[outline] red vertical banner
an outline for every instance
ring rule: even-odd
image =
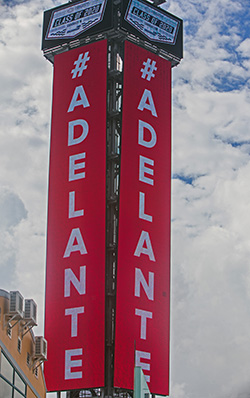
[[[133,390],[133,371],[134,365],[142,367],[151,393],[162,395],[169,395],[169,346],[170,300],[170,253],[171,189],[171,63],[156,55],[126,41],[125,45],[121,159],[118,252],[115,351],[114,386]]]
[[[45,320],[45,336],[48,341],[48,361],[45,365],[45,374],[48,391],[54,391],[98,387],[104,386],[105,307],[105,216],[106,146],[106,97],[107,41],[100,41],[55,56],[50,158],[47,245],[46,297]]]

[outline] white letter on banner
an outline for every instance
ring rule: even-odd
[[[149,233],[145,231],[142,231],[137,245],[136,249],[134,253],[135,256],[140,257],[141,253],[142,253],[149,256],[149,258],[151,261],[155,261],[155,257],[153,251],[149,235]],[[147,247],[143,247],[145,242],[146,246]]]
[[[140,351],[136,350],[135,355],[135,366],[139,366],[144,370],[150,371],[150,364],[149,364],[142,362],[141,363],[141,359],[146,359],[150,360],[151,358],[151,353],[147,352]],[[150,382],[150,377],[149,375],[145,375],[145,378],[147,382]]]
[[[138,309],[135,309],[135,314],[139,316],[141,316],[141,323],[140,334],[140,338],[146,340],[146,332],[147,322],[147,318],[152,319],[153,315],[152,312],[142,310]]]
[[[138,139],[138,144],[148,148],[151,148],[155,146],[157,139],[156,133],[153,127],[149,124],[141,120],[139,120]],[[144,132],[146,128],[151,134],[151,137],[149,141],[146,141],[144,138]]]
[[[150,185],[154,185],[154,180],[145,176],[145,173],[152,175],[154,174],[154,170],[145,166],[145,164],[147,164],[153,166],[154,166],[154,160],[150,159],[140,155],[139,160],[139,180]]]
[[[65,309],[65,316],[70,315],[71,315],[71,337],[76,337],[78,333],[78,314],[80,314],[84,313],[84,307],[74,307],[76,308],[71,308]]]
[[[74,228],[76,229],[72,229],[70,237],[68,241],[66,249],[63,257],[66,258],[70,256],[72,251],[73,252],[80,251],[81,255],[86,254],[87,254],[86,246],[85,245],[79,228]],[[77,242],[74,246],[74,242],[76,240]]]
[[[152,114],[153,116],[158,117],[156,111],[154,103],[151,92],[150,90],[145,89],[139,104],[138,109],[142,111],[145,109],[149,110]],[[148,100],[148,104],[147,102]]]
[[[69,181],[72,181],[85,178],[85,172],[75,173],[75,171],[81,169],[85,168],[85,162],[77,163],[75,162],[80,159],[84,159],[86,156],[86,152],[74,155],[73,155],[69,157]]]
[[[149,272],[148,275],[149,275],[148,279],[148,283],[147,283],[141,270],[142,269],[136,268],[135,269],[135,293],[134,293],[136,297],[141,297],[140,289],[140,285],[142,285],[148,299],[152,301],[154,301],[154,274],[153,272]]]
[[[147,221],[152,222],[153,218],[151,215],[149,215],[145,214],[145,193],[141,192],[139,192],[139,218]]]
[[[81,266],[80,269],[80,280],[78,280],[78,279],[74,273],[71,268],[65,269],[64,280],[64,297],[70,297],[71,291],[70,293],[71,283],[73,285],[79,294],[79,295],[83,295],[86,294],[86,266]]]
[[[69,107],[67,112],[71,112],[73,111],[75,107],[83,105],[83,108],[89,107],[90,105],[83,87],[82,85],[77,87],[76,86],[74,93]],[[80,96],[80,98],[78,101],[78,96]]]
[[[75,145],[80,143],[87,137],[89,129],[89,125],[88,124],[85,120],[81,119],[76,119],[78,120],[70,121],[68,124],[68,146],[70,146]],[[80,126],[82,127],[82,131],[81,135],[77,138],[74,138],[74,130],[75,126]]]
[[[75,210],[75,191],[71,191],[73,192],[69,192],[69,218],[73,218],[82,216],[84,215],[84,211],[83,209],[79,210]]]
[[[65,380],[74,379],[81,379],[82,377],[82,372],[80,371],[76,372],[72,372],[71,369],[75,367],[81,367],[82,365],[82,361],[81,359],[75,360],[70,359],[74,356],[79,356],[83,354],[83,350],[80,348],[78,349],[65,350]]]

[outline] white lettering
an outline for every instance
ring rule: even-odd
[[[140,288],[141,284],[142,286],[148,299],[152,301],[154,301],[154,274],[153,272],[149,272],[148,275],[148,284],[140,268],[135,268],[135,293],[134,293],[136,297],[141,297]]]
[[[66,258],[70,256],[72,252],[80,251],[81,255],[86,254],[87,252],[86,247],[83,240],[81,233],[79,228],[74,228],[76,229],[72,229],[69,240],[68,241],[66,249],[63,257]],[[74,242],[76,239],[76,243],[74,246]]]
[[[151,261],[155,261],[155,257],[153,251],[149,235],[149,233],[145,231],[142,231],[138,242],[137,245],[134,255],[140,257],[140,256],[142,253],[149,256],[149,258]],[[146,245],[146,247],[144,247],[144,242]]]
[[[150,371],[150,364],[142,362],[141,363],[141,359],[145,359],[150,360],[151,358],[151,353],[147,352],[140,351],[136,350],[135,353],[135,366],[139,366],[144,370]],[[150,377],[149,375],[145,375],[145,378],[147,382],[150,382]]]
[[[84,313],[84,307],[74,307],[76,308],[71,308],[65,309],[65,316],[70,315],[71,317],[71,337],[76,337],[78,333],[77,334],[78,328],[78,314],[80,314]]]
[[[147,318],[152,319],[153,315],[152,312],[142,310],[138,309],[135,309],[135,314],[141,317],[140,337],[140,338],[146,340],[146,334]]]
[[[139,120],[138,139],[138,144],[148,148],[151,148],[155,146],[157,139],[156,133],[153,127],[149,124],[141,120]],[[146,142],[144,134],[146,128],[151,134],[151,137],[149,141],[147,141]]]
[[[89,107],[90,105],[88,100],[84,89],[82,85],[81,86],[77,86],[75,89],[71,102],[67,112],[72,112],[76,106],[83,106],[83,108]],[[80,98],[78,101],[78,96],[80,96]]]
[[[153,116],[158,117],[156,111],[152,95],[151,91],[147,89],[145,89],[139,104],[138,109],[142,111],[145,109],[149,110],[152,114]]]
[[[71,283],[75,288],[79,294],[79,295],[83,295],[86,294],[86,266],[81,266],[80,269],[80,280],[78,280],[78,279],[74,273],[70,268],[65,269],[64,280],[64,297],[70,297],[71,291]]]
[[[89,125],[88,124],[85,120],[81,119],[77,119],[79,120],[70,121],[68,124],[68,146],[70,146],[78,144],[82,142],[87,137],[89,129]],[[82,127],[82,131],[81,135],[77,138],[75,138],[75,126],[80,126]]]
[[[145,164],[147,164],[153,166],[154,166],[154,160],[150,159],[140,155],[139,166],[139,180],[150,185],[154,185],[154,180],[150,178],[145,176],[146,173],[153,176],[154,174],[154,170],[145,166]]]
[[[84,159],[86,156],[86,152],[74,155],[73,155],[69,157],[69,181],[72,181],[85,178],[85,172],[81,172],[77,173],[74,171],[85,168],[85,162],[76,163],[76,161],[80,159]]]
[[[84,215],[84,211],[83,209],[79,210],[75,210],[75,191],[71,191],[73,192],[69,192],[69,218],[73,218],[82,216]]]
[[[153,217],[151,215],[145,214],[145,193],[141,192],[139,192],[139,218],[147,221],[151,222],[153,221]]]
[[[82,372],[80,371],[76,372],[72,372],[71,368],[80,367],[82,366],[82,360],[80,359],[76,360],[72,360],[72,357],[76,356],[80,356],[83,354],[83,350],[82,348],[78,348],[78,349],[65,350],[65,380],[74,379],[81,379],[82,377]]]

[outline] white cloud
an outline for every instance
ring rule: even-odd
[[[1,287],[4,288],[12,283],[13,283],[15,270],[16,270],[17,254],[17,250],[15,242],[15,230],[21,221],[27,218],[27,211],[22,201],[18,196],[18,195],[6,187],[0,187],[0,250],[1,254],[0,258],[1,280]]]
[[[38,4],[34,2],[19,2],[20,4],[5,2],[1,2],[0,24],[1,28],[0,53],[1,62],[0,81],[1,88],[0,93],[0,162],[1,222],[1,259],[0,263],[1,275],[1,288],[8,290],[19,290],[26,297],[31,297],[37,301],[40,318],[40,330],[42,334],[42,319],[44,296],[45,235],[46,227],[46,204],[49,126],[51,102],[51,84],[52,68],[43,57],[40,50],[41,28],[43,13],[43,8],[52,6],[52,1],[42,1]]]
[[[243,41],[242,41],[238,47],[238,50],[244,57],[249,58],[250,56],[250,38],[247,38]]]
[[[245,12],[242,2],[199,2],[182,2],[171,3],[172,11],[179,9],[184,19],[188,19],[185,52],[185,58],[173,73],[173,171],[177,178],[173,179],[172,268],[172,396],[205,397],[247,397],[249,389],[248,376],[250,370],[249,357],[248,331],[250,326],[249,305],[250,242],[248,237],[250,226],[248,215],[250,211],[248,175],[250,171],[249,152],[249,68],[247,62],[248,39],[241,36],[242,23],[236,24]],[[231,33],[226,29],[232,23]],[[239,53],[246,61],[236,57]]]

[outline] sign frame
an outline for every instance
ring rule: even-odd
[[[77,2],[69,3],[44,11],[42,43],[42,50],[47,50],[75,40],[84,38],[90,35],[98,34],[110,29],[113,27],[113,2],[109,0],[80,0]],[[102,10],[101,15],[97,21],[93,21],[87,26],[81,28],[73,35],[68,35],[56,37],[49,37],[50,28],[53,22],[55,23],[54,16],[58,14],[58,20],[60,17],[60,13],[62,18],[68,19],[68,21],[63,24],[66,30],[65,26],[69,27],[73,24],[77,23],[77,21],[82,21],[78,23],[84,25],[83,19],[92,17],[84,15],[85,10],[95,11],[94,7],[96,7],[101,4]],[[65,15],[66,10],[70,10],[69,14]]]
[[[179,59],[183,58],[183,21],[179,18],[161,8],[157,7],[145,0],[122,0],[121,29],[125,31],[141,38],[142,40],[147,41],[161,49],[179,58]],[[172,36],[172,40],[167,41],[166,39],[162,40],[159,38],[160,34],[164,29],[160,29],[159,24],[162,23],[162,26],[166,29],[170,29],[171,21],[173,27],[175,24],[175,32]],[[132,21],[131,17],[132,12],[131,11],[131,7],[135,7],[137,5],[141,5],[141,18],[138,17],[138,16]],[[149,35],[146,31],[150,31]],[[162,21],[159,21],[161,17]],[[140,18],[141,24],[139,21]]]

